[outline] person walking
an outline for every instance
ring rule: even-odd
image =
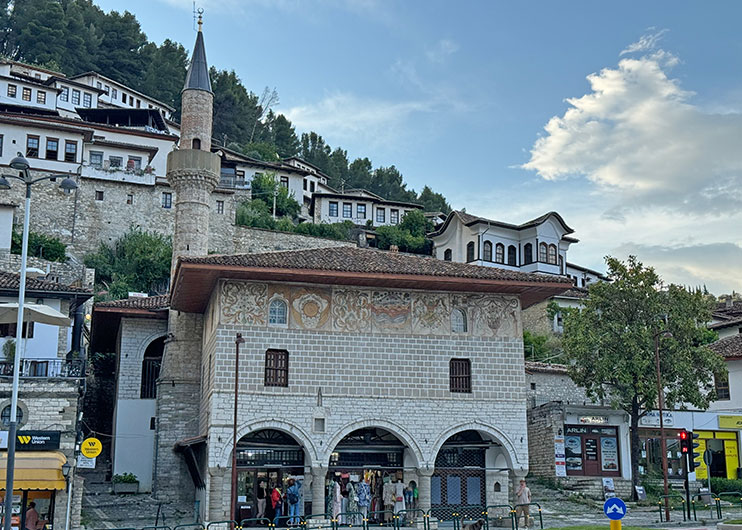
[[[524,527],[528,529],[530,516],[529,508],[528,504],[531,504],[531,490],[527,487],[525,479],[521,479],[520,482],[519,488],[516,493],[516,524],[522,515],[524,518]]]
[[[257,498],[257,511],[256,518],[261,519],[265,517],[266,501],[268,496],[268,492],[265,481],[261,480],[259,483],[256,496]]]
[[[287,486],[286,501],[287,499],[288,505],[289,525],[299,525],[301,489],[302,483],[295,480],[293,477],[288,479]]]
[[[275,487],[271,494],[271,502],[275,512],[274,520],[273,521],[274,527],[278,526],[280,519],[282,515],[283,497],[282,493],[279,487]]]

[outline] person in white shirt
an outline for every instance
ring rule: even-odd
[[[524,516],[524,525],[527,529],[529,523],[530,513],[528,504],[531,503],[531,490],[527,487],[525,479],[521,479],[519,488],[516,493],[516,520],[520,519],[521,515]]]

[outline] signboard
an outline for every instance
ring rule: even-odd
[[[644,487],[642,486],[635,486],[634,488],[636,492],[637,496],[638,501],[642,501],[646,500],[646,492]]]
[[[619,471],[619,463],[617,439],[612,437],[600,437],[601,455],[601,467],[602,471]]]
[[[77,462],[76,467],[80,469],[95,469],[96,463],[96,458],[88,458],[79,453],[77,458]]]
[[[555,451],[555,473],[556,477],[567,477],[566,468],[565,441],[564,436],[555,436],[555,441],[554,445]]]
[[[100,455],[102,451],[102,443],[96,438],[91,437],[84,440],[81,445],[81,452],[85,457],[90,458],[94,458]]]
[[[604,416],[582,416],[578,418],[580,424],[589,424],[593,425],[600,424],[608,424],[608,417]]]
[[[60,437],[61,433],[58,431],[20,431],[16,437],[16,451],[44,451],[60,449]]]
[[[639,426],[660,426],[659,415],[659,411],[648,411],[644,416],[639,419]],[[663,411],[663,424],[665,427],[674,425],[674,417],[672,411]]]
[[[8,431],[0,431],[0,449],[8,449],[8,435],[9,435]]]
[[[742,429],[742,416],[736,415],[718,415],[718,422],[719,428],[732,429]]]
[[[626,505],[619,497],[614,497],[609,499],[605,502],[603,507],[604,513],[609,519],[614,520],[619,520],[623,518],[626,514]]]
[[[609,477],[603,477],[602,480],[604,496],[605,500],[606,499],[612,498],[616,496],[615,491],[615,486],[613,478]]]
[[[582,452],[582,440],[580,436],[565,436],[565,462],[567,470],[579,471],[583,469]]]

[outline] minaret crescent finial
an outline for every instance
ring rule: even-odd
[[[204,12],[203,8],[199,8],[197,11],[198,15],[198,22],[197,20],[198,26],[198,31],[201,32],[202,30],[203,21],[202,17]]]

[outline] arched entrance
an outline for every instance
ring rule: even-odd
[[[449,437],[441,447],[436,457],[434,473],[431,479],[431,500],[432,514],[441,519],[449,519],[453,513],[459,513],[466,517],[477,518],[481,515],[483,506],[497,503],[496,497],[507,496],[508,471],[503,446],[491,437],[476,430],[464,430]]]
[[[153,340],[147,347],[143,356],[141,377],[140,394],[141,399],[156,399],[156,382],[159,376],[164,349],[165,336]]]
[[[240,519],[263,517],[273,520],[274,511],[268,498],[273,488],[278,487],[285,493],[285,482],[291,477],[303,480],[305,457],[303,446],[287,433],[273,429],[261,429],[243,436],[237,443],[237,468],[238,474],[237,485],[238,507]],[[302,498],[299,503],[301,507],[307,494],[302,487]]]
[[[326,484],[326,502],[325,511],[334,515],[348,511],[366,513],[388,510],[394,511],[397,496],[396,488],[400,490],[400,495],[404,496],[404,469],[414,457],[409,449],[396,435],[385,429],[377,427],[368,427],[353,431],[340,440],[331,453]],[[341,516],[341,524],[351,524],[357,521],[345,520]],[[384,515],[370,517],[371,520],[384,519]]]

